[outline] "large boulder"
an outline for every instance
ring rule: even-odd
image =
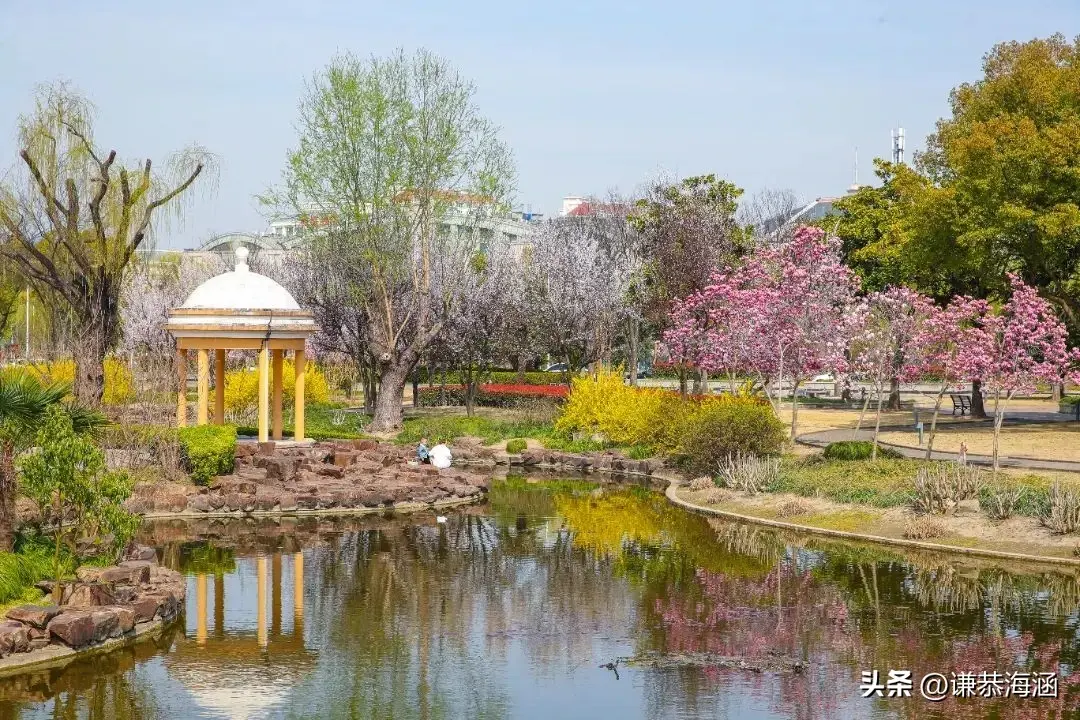
[[[89,612],[76,610],[65,610],[50,621],[48,625],[50,636],[59,640],[70,647],[75,648],[83,647],[94,639],[95,625]]]
[[[49,621],[61,611],[59,607],[55,605],[19,605],[7,611],[6,616],[8,619],[29,625],[41,629],[45,629],[48,625]]]
[[[110,608],[103,607],[101,608],[96,608],[90,611],[90,618],[93,625],[93,638],[95,642],[100,642],[112,637],[120,635],[118,614]]]
[[[207,494],[199,494],[191,497],[189,501],[189,509],[203,513],[207,513],[212,509],[211,502],[211,497],[220,497],[220,495],[216,495],[212,496]]]
[[[18,621],[10,620],[8,621],[0,622],[0,657],[18,653],[26,652],[29,648],[29,634],[27,626]]]
[[[108,568],[101,572],[98,577],[99,581],[104,583],[136,585],[142,583],[149,582],[151,563],[147,561],[125,561],[114,567]]]
[[[259,456],[254,459],[254,466],[266,470],[266,478],[271,481],[280,483],[292,479],[296,467],[296,463],[295,459],[278,455],[271,456]]]
[[[115,604],[116,601],[111,586],[103,583],[78,584],[72,591],[70,598],[66,598],[65,605],[78,608],[88,608]]]

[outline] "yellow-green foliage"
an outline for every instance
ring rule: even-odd
[[[671,391],[627,386],[619,373],[601,372],[595,377],[574,378],[570,395],[556,424],[558,430],[600,433],[616,445],[643,445],[665,454],[687,458],[702,466],[702,470],[716,470],[712,460],[730,453],[776,454],[783,443],[783,429],[766,402],[757,398],[724,396],[683,399]]]
[[[132,374],[127,364],[118,358],[110,356],[105,359],[104,364],[105,381],[103,401],[106,405],[117,405],[131,402],[136,398]],[[75,365],[73,360],[67,359],[44,364],[31,364],[25,368],[30,373],[45,382],[74,384],[75,376]]]
[[[256,412],[258,397],[258,374],[256,370],[241,369],[227,372],[225,380],[225,408],[227,413],[241,414]],[[329,388],[326,377],[316,364],[308,362],[305,366],[304,376],[305,404],[317,404],[329,402],[330,397]],[[283,405],[291,407],[295,403],[295,369],[291,359],[283,362]]]

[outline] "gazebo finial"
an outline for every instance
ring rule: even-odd
[[[249,251],[247,247],[241,244],[236,247],[235,254],[235,265],[234,270],[237,272],[244,272],[249,270],[247,259],[249,255]]]

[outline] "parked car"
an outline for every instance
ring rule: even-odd
[[[829,384],[837,382],[834,376],[830,374],[822,374],[814,377],[809,381],[812,383],[822,383]]]
[[[556,363],[548,366],[544,369],[544,372],[566,372],[569,366],[565,363]]]
[[[644,378],[649,378],[653,377],[653,368],[647,363],[642,362],[638,364],[637,372],[637,376],[639,379]],[[626,372],[623,377],[628,380],[630,376],[630,372]]]

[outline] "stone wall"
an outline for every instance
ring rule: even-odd
[[[0,625],[0,669],[34,663],[53,646],[83,651],[114,639],[135,637],[141,627],[149,623],[171,623],[183,612],[187,584],[181,574],[158,565],[154,549],[143,546],[133,546],[119,565],[111,567],[82,567],[77,570],[77,580],[63,584],[61,604],[23,605],[9,609]],[[53,583],[47,580],[37,586],[45,592],[52,593]]]

